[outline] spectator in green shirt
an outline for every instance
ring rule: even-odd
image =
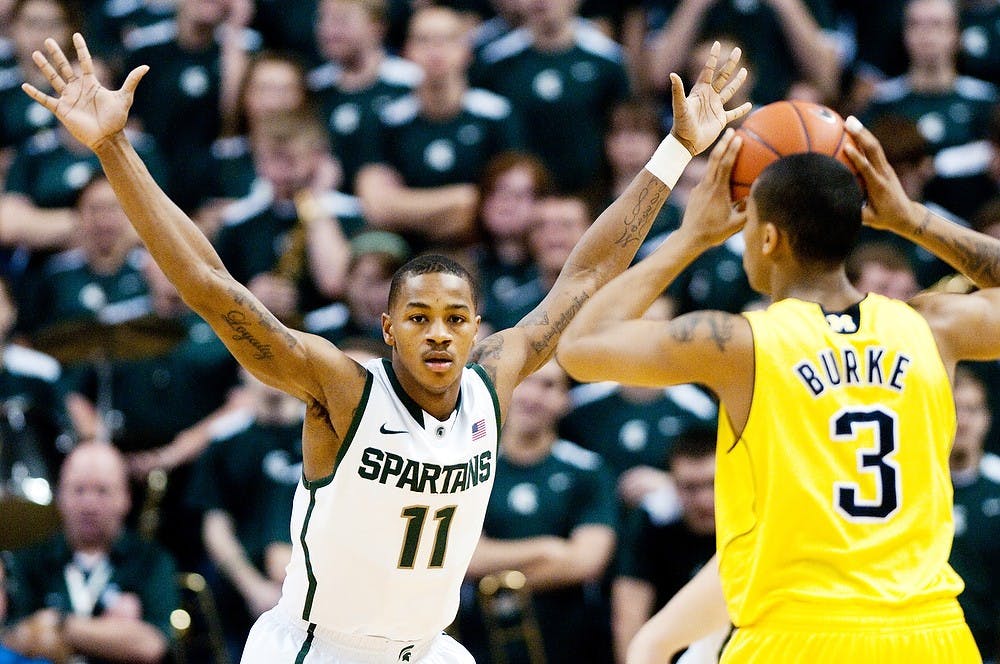
[[[967,587],[958,598],[985,661],[996,660],[1000,646],[1000,482],[999,461],[993,454],[984,459],[984,443],[993,417],[988,405],[986,385],[969,364],[956,369],[953,390],[956,408],[957,428],[950,458],[950,466],[954,490],[955,538],[949,562],[964,580]]]
[[[133,30],[126,44],[129,51],[125,66],[127,72],[142,63],[151,63],[151,68],[145,85],[136,91],[133,107],[133,117],[157,142],[168,162],[170,187],[178,204],[184,209],[193,209],[200,201],[203,174],[207,166],[210,147],[234,109],[238,87],[245,68],[247,54],[261,48],[260,35],[246,28],[246,3],[205,0],[181,0],[178,4],[176,18]]]
[[[76,247],[54,256],[44,264],[37,278],[29,283],[28,296],[30,306],[22,308],[21,328],[30,333],[63,323],[102,319],[109,315],[109,307],[135,306],[145,308],[146,285],[142,276],[138,253],[138,239],[106,178],[99,171],[84,185],[74,209],[79,217],[79,228],[76,234]]]
[[[579,0],[527,0],[525,26],[494,42],[480,52],[471,77],[473,84],[491,90],[508,99],[525,123],[525,146],[539,155],[555,177],[557,186],[563,193],[581,193],[595,185],[603,167],[602,141],[608,116],[613,106],[628,96],[630,87],[621,47],[588,22],[578,19]]]
[[[294,56],[271,51],[262,51],[251,56],[239,88],[237,103],[231,127],[220,137],[213,142],[210,149],[210,163],[204,195],[207,199],[198,212],[196,221],[209,238],[213,238],[218,229],[221,210],[225,205],[250,194],[257,183],[258,175],[255,168],[250,136],[273,115],[311,109],[311,98],[306,86],[306,76],[303,63]]]
[[[223,211],[223,226],[214,239],[214,244],[234,278],[244,284],[279,318],[293,322],[303,313],[327,304],[343,294],[350,252],[347,239],[363,226],[359,203],[352,197],[335,191],[337,172],[328,152],[326,131],[312,113],[305,109],[270,115],[257,124],[250,138],[254,161],[262,185]]]
[[[47,81],[39,75],[31,60],[31,53],[46,36],[51,36],[64,46],[69,46],[71,33],[79,29],[81,16],[75,6],[62,0],[18,0],[13,3],[9,16],[10,41],[11,49],[8,59],[0,70],[0,151],[18,145],[40,129],[54,126],[54,116],[34,101],[24,99],[19,86],[26,80],[43,89],[48,89]]]
[[[284,575],[284,568],[268,563],[272,554],[267,516],[272,508],[264,499],[287,503],[289,515],[295,486],[302,475],[301,435],[305,409],[300,401],[262,383],[245,372],[241,372],[246,397],[249,402],[239,416],[233,415],[230,425],[220,432],[197,462],[188,495],[189,501],[202,515],[202,538],[210,560],[221,577],[216,584],[216,596],[228,642],[237,658],[254,619],[277,603]],[[268,480],[286,488],[283,494],[262,490]],[[286,519],[284,541],[288,539]]]
[[[568,407],[568,378],[556,362],[550,362],[526,378],[514,392],[501,438],[495,483],[484,522],[483,533],[467,573],[474,579],[505,570],[519,570],[526,576],[549,664],[608,662],[610,639],[604,595],[600,583],[615,550],[616,504],[612,478],[599,456],[558,437],[556,424]],[[528,661],[514,651],[509,661],[520,663]],[[477,644],[467,643],[471,651]]]
[[[586,232],[592,218],[589,206],[585,200],[576,196],[554,195],[539,199],[533,207],[528,243],[534,265],[531,278],[506,291],[493,291],[496,296],[492,302],[488,299],[484,302],[483,319],[496,329],[502,329],[516,324],[539,303],[555,281],[579,238]]]
[[[630,513],[620,542],[616,573],[612,588],[612,621],[617,662],[624,662],[628,644],[642,625],[685,585],[709,560],[716,551],[714,493],[716,440],[714,430],[691,431],[680,437],[670,452],[669,467],[671,486],[646,499],[640,508]]]
[[[41,489],[41,498],[50,497],[63,457],[79,439],[91,437],[96,429],[96,419],[86,407],[80,407],[80,396],[66,394],[61,365],[53,358],[11,340],[10,335],[18,312],[6,282],[0,279],[0,441],[0,484],[13,494],[25,496],[29,490]],[[25,482],[34,478],[43,480],[42,484]]]
[[[13,650],[47,656],[58,661],[71,654],[85,657],[93,664],[136,662],[150,664],[162,661],[172,641],[170,613],[180,606],[174,560],[155,543],[143,541],[123,527],[130,503],[125,463],[112,445],[93,441],[75,447],[63,464],[58,491],[58,505],[62,523],[61,531],[42,544],[14,552],[9,560],[11,629],[5,641]]]
[[[387,24],[387,0],[321,0],[317,9],[318,14],[315,26],[316,42],[326,62],[309,72],[309,85],[317,97],[321,115],[330,133],[333,150],[342,165],[344,173],[343,190],[354,192],[355,178],[363,163],[367,142],[375,140],[378,129],[378,115],[387,104],[411,92],[423,76],[417,64],[386,52],[384,41]]]
[[[471,240],[479,198],[476,185],[488,161],[499,152],[522,147],[522,125],[506,99],[487,91],[468,87],[467,70],[471,60],[467,23],[453,10],[443,7],[426,7],[416,12],[410,24],[405,54],[424,69],[424,78],[413,93],[386,106],[381,113],[378,139],[366,144],[365,165],[358,173],[355,187],[371,226],[403,234],[418,250],[433,246],[467,244]]]
[[[684,70],[693,46],[700,41],[729,37],[743,45],[746,55],[756,74],[752,91],[747,85],[747,93],[763,104],[785,98],[794,83],[806,82],[820,101],[833,101],[838,93],[840,61],[832,34],[834,23],[833,1],[829,0],[763,0],[752,2],[737,0],[644,0],[649,36],[646,45],[647,60],[644,64],[653,90],[669,90],[669,72]]]
[[[553,186],[552,178],[542,162],[535,156],[525,152],[507,151],[496,156],[487,165],[480,186],[480,205],[477,217],[480,244],[473,251],[473,260],[476,266],[484,300],[484,311],[501,311],[506,298],[537,277],[537,268],[533,261],[529,239],[534,218],[534,209],[538,199],[551,195]]]

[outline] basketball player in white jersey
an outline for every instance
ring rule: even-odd
[[[227,272],[209,242],[156,185],[123,132],[134,90],[148,67],[132,70],[120,91],[105,90],[96,80],[85,41],[74,35],[80,67],[75,70],[53,40],[45,40],[49,58],[36,51],[33,57],[58,96],[53,98],[26,84],[25,93],[56,114],[69,131],[97,154],[123,206],[151,254],[185,299],[214,329],[240,363],[261,380],[305,401],[308,410],[303,434],[304,477],[296,495],[292,519],[293,553],[279,605],[259,619],[249,636],[242,661],[250,663],[469,662],[469,653],[442,632],[456,614],[460,585],[479,535],[492,482],[498,431],[515,385],[551,358],[562,331],[587,297],[628,265],[687,160],[708,147],[727,124],[748,112],[749,103],[728,111],[723,108],[746,78],[735,49],[720,66],[718,44],[687,98],[679,77],[673,77],[674,127],[645,168],[581,239],[548,296],[519,324],[476,343],[478,296],[472,278],[460,266],[442,257],[420,257],[403,267],[394,279],[382,328],[393,359],[360,365],[324,339],[285,327]]]

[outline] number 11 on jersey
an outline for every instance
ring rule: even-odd
[[[422,505],[412,505],[404,508],[401,513],[401,517],[407,520],[398,566],[402,569],[413,569],[418,548],[429,507]],[[433,517],[438,523],[428,568],[439,568],[443,566],[447,545],[448,532],[457,506],[451,505],[435,510]]]

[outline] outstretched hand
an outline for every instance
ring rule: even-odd
[[[48,58],[39,51],[32,53],[33,61],[47,78],[58,97],[49,96],[28,83],[23,84],[22,88],[26,94],[52,112],[77,140],[94,150],[109,138],[122,130],[126,123],[136,87],[149,68],[145,65],[138,67],[130,72],[121,88],[115,91],[104,88],[96,79],[92,59],[84,38],[77,32],[72,38],[77,52],[78,69],[73,67],[57,43],[51,38],[45,40],[45,47],[49,54]]]
[[[845,128],[854,141],[854,146],[849,141],[845,145],[845,152],[864,180],[867,196],[867,202],[862,211],[862,220],[865,225],[875,228],[902,233],[912,226],[914,219],[914,204],[905,191],[876,137],[853,116],[845,121]]]
[[[749,101],[732,110],[726,110],[725,106],[733,97],[746,80],[747,72],[745,68],[736,69],[741,57],[741,50],[737,47],[732,50],[720,67],[719,58],[721,47],[719,42],[714,42],[707,61],[698,78],[686,97],[682,80],[676,73],[670,73],[674,122],[671,132],[677,140],[689,150],[694,156],[708,148],[728,124],[746,115],[752,109]]]

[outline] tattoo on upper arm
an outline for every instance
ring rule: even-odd
[[[537,353],[542,353],[552,349],[553,343],[569,324],[575,315],[591,296],[585,292],[574,296],[570,304],[559,316],[554,323],[550,323],[547,313],[530,318],[523,322],[521,326],[542,326],[546,328],[541,338],[531,341],[531,348]]]
[[[284,328],[276,318],[268,311],[236,289],[231,289],[230,293],[237,307],[223,314],[222,319],[232,329],[231,341],[244,341],[254,349],[254,360],[271,360],[275,357],[271,344],[264,342],[252,329],[254,325],[259,325],[269,332],[280,334],[288,347],[292,348],[296,343],[294,336]],[[257,321],[253,320],[255,314]]]
[[[638,200],[624,220],[624,228],[620,237],[616,240],[616,244],[623,247],[627,246],[633,242],[641,242],[645,235],[645,230],[655,217],[666,195],[668,187],[655,177],[652,182],[641,190]]]
[[[719,312],[694,312],[669,323],[671,338],[680,343],[689,343],[699,338],[709,338],[714,342],[719,351],[725,351],[727,343],[733,338],[733,320],[730,314]]]

